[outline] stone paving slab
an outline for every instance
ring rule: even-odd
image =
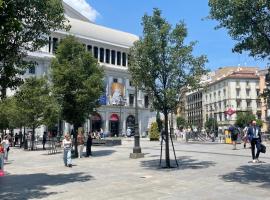
[[[166,169],[158,168],[160,151],[160,142],[150,142],[146,140],[141,141],[142,150],[145,155],[143,159],[129,159],[129,155],[132,151],[133,143],[133,138],[123,139],[123,145],[112,147],[93,147],[93,157],[73,160],[74,167],[71,168],[63,167],[62,154],[48,155],[46,151],[35,151],[31,152],[13,148],[10,152],[10,162],[5,166],[6,176],[0,178],[0,200],[13,200],[40,199],[59,200],[64,199],[117,200],[154,199],[169,200],[173,199],[212,200],[239,200],[270,199],[270,158],[269,153],[261,154],[261,160],[264,163],[254,164],[248,162],[251,160],[250,149],[243,149],[241,145],[238,145],[239,150],[233,151],[231,145],[212,143],[187,143],[176,141],[175,144],[176,153],[180,168]],[[173,155],[171,151],[172,165],[174,165]],[[270,147],[268,144],[268,151]]]

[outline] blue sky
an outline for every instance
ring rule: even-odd
[[[85,1],[90,5],[92,10],[96,10],[99,14],[95,15],[93,19],[95,23],[117,29],[135,34],[141,36],[142,31],[141,20],[142,16],[146,13],[151,15],[153,8],[158,8],[162,10],[163,15],[171,25],[175,25],[179,20],[184,20],[187,26],[189,35],[188,34],[187,42],[196,40],[198,43],[195,48],[194,55],[199,55],[203,54],[207,55],[209,62],[206,64],[207,68],[213,70],[223,66],[256,66],[263,68],[266,66],[267,62],[249,57],[247,53],[241,54],[232,53],[232,47],[234,46],[234,42],[227,33],[226,30],[214,30],[214,26],[218,23],[210,20],[203,20],[209,13],[208,0],[75,0],[81,3]]]

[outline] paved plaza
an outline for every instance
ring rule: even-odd
[[[100,146],[93,146],[93,157],[89,158],[74,159],[72,168],[63,167],[62,157],[61,153],[48,156],[47,151],[25,151],[14,148],[10,151],[10,162],[5,166],[6,176],[0,178],[0,200],[48,199],[52,200],[57,199],[70,199],[109,200],[113,199],[122,200],[145,199],[149,200],[164,199],[217,200],[236,200],[266,200],[270,199],[270,153],[260,155],[262,163],[256,164],[250,163],[250,149],[243,149],[242,145],[239,145],[239,150],[233,151],[230,145],[214,143],[184,143],[179,141],[175,142],[176,153],[180,165],[179,168],[169,169],[158,168],[159,162],[160,149],[159,142],[150,142],[146,140],[141,141],[142,150],[145,154],[145,158],[139,159],[129,159],[129,155],[132,151],[133,143],[133,138],[128,139],[124,139],[121,146],[108,147]],[[172,152],[170,157],[174,158]]]

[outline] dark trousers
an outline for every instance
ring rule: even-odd
[[[92,156],[91,149],[91,144],[87,144],[86,147],[86,155],[88,158],[91,154]]]
[[[260,150],[260,142],[258,138],[253,138],[251,141],[251,149],[253,161],[255,159],[257,159],[259,158]],[[256,157],[255,154],[255,147],[256,145],[257,152],[256,153]]]

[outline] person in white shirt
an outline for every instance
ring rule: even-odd
[[[4,149],[4,158],[7,162],[8,159],[8,155],[9,149],[10,144],[8,139],[6,135],[5,138],[2,142]]]
[[[71,152],[72,144],[69,134],[65,134],[65,137],[63,141],[62,140],[62,145],[64,149],[64,153],[63,157],[65,166],[72,167]]]

